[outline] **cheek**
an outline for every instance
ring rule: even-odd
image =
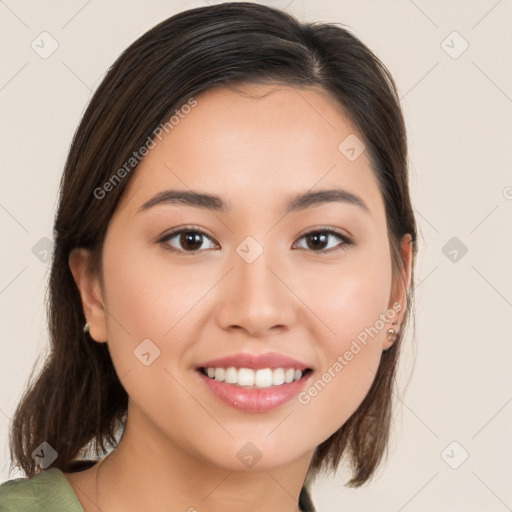
[[[328,334],[319,339],[318,358],[321,363],[304,389],[298,396],[299,407],[303,408],[303,425],[305,438],[316,439],[319,444],[339,429],[355,412],[367,395],[377,373],[382,353],[382,344],[387,333],[386,323],[378,317],[386,313],[386,302],[377,294],[371,295],[362,283],[353,283],[339,292],[338,299],[332,307],[330,324],[335,334]],[[317,418],[313,423],[308,418]]]
[[[190,421],[185,422],[183,418],[196,418],[195,424],[200,426],[203,413],[180,383],[180,363],[195,338],[187,333],[193,324],[197,325],[197,311],[194,307],[212,285],[212,277],[205,271],[191,275],[191,271],[172,271],[172,276],[166,275],[171,267],[165,264],[165,257],[155,251],[154,256],[146,251],[144,259],[139,256],[142,251],[125,246],[111,247],[106,247],[104,263],[105,286],[108,291],[108,313],[109,350],[118,376],[130,399],[132,406],[171,432],[182,432],[190,427]],[[178,414],[175,406],[178,401],[182,405]],[[117,258],[115,254],[123,254],[123,258]]]
[[[387,335],[388,322],[395,313],[387,310],[391,291],[391,259],[382,258],[380,251],[348,260],[346,265],[327,275],[317,272],[315,280],[306,281],[305,296],[311,297],[310,308],[319,314],[323,327],[317,331],[317,352],[321,366],[298,400],[311,417],[322,418],[321,428],[325,438],[341,427],[356,410],[367,394],[375,377],[382,353],[382,344]],[[313,436],[318,434],[318,425],[309,433]]]
[[[104,259],[105,286],[108,292],[107,311],[107,326],[109,334],[109,348],[119,373],[124,373],[141,363],[135,358],[138,351],[146,347],[160,356],[154,361],[157,365],[172,367],[179,361],[194,337],[186,334],[198,328],[200,303],[215,282],[208,265],[196,265],[192,271],[189,264],[184,263],[182,267],[166,263],[166,254],[163,249],[156,247],[150,251],[137,246],[126,243],[122,245],[114,240],[110,245],[105,244]]]
[[[325,329],[322,329],[325,347],[330,355],[346,350],[351,341],[359,336],[364,343],[366,329],[376,325],[379,334],[385,333],[387,325],[381,319],[387,310],[391,291],[391,261],[385,246],[374,244],[369,249],[349,251],[346,257],[336,265],[317,266],[314,272],[305,273],[308,278],[302,279],[302,297],[307,297],[307,305],[321,319]],[[373,337],[377,337],[372,329]]]
[[[195,275],[191,280],[190,272],[170,265],[166,265],[164,250],[157,247],[151,249],[151,252],[134,244],[133,248],[128,245],[118,248],[114,247],[105,257],[105,275],[109,277],[106,286],[109,292],[109,305],[113,316],[117,315],[116,320],[123,323],[127,331],[147,337],[161,340],[172,332],[172,328],[204,293],[202,289],[212,280]],[[123,258],[114,258],[115,253],[123,254]],[[115,328],[115,321],[112,317],[111,324]]]

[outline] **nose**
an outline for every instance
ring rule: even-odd
[[[221,284],[220,306],[217,310],[217,320],[223,329],[234,330],[243,330],[252,337],[263,337],[289,330],[296,320],[298,303],[295,287],[299,279],[293,279],[285,269],[285,265],[277,263],[277,257],[272,259],[265,248],[262,253],[253,261],[249,263],[237,253],[233,253],[233,267]]]

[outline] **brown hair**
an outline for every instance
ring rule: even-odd
[[[44,440],[57,451],[58,457],[52,466],[62,468],[83,455],[86,445],[93,445],[97,456],[118,442],[116,435],[124,426],[128,397],[116,374],[106,343],[94,343],[82,329],[85,322],[80,295],[68,263],[70,251],[77,246],[92,250],[91,271],[102,278],[102,247],[109,222],[136,166],[100,201],[95,194],[130,158],[178,108],[195,95],[210,88],[246,83],[274,82],[299,87],[320,86],[344,108],[362,137],[384,200],[392,260],[393,282],[401,278],[404,264],[400,243],[406,233],[412,234],[412,269],[417,251],[415,219],[409,196],[406,132],[395,84],[387,69],[363,43],[339,24],[302,23],[284,11],[252,3],[236,2],[191,9],[170,17],[147,32],[127,48],[111,67],[90,102],[74,136],[61,181],[59,203],[54,226],[54,250],[49,281],[48,313],[51,349],[35,382],[30,381],[13,417],[10,441],[12,461],[30,477],[38,471],[31,454]],[[357,410],[340,429],[318,446],[311,463],[307,481],[321,470],[336,469],[343,455],[348,452],[354,475],[347,485],[358,487],[371,478],[387,449],[396,366],[406,323],[412,307],[414,280],[412,275],[402,327],[395,343],[384,352],[373,385]]]

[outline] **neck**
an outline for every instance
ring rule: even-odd
[[[275,511],[284,512],[297,512],[300,492],[313,454],[313,449],[290,463],[264,470],[247,469],[242,471],[219,467],[201,457],[159,436],[143,435],[134,432],[128,420],[124,434],[117,448],[97,465],[96,476],[95,502],[99,510],[131,512],[147,509],[150,502],[152,512],[171,512],[175,511],[198,512],[205,510],[209,512],[223,512],[227,510],[243,510],[247,512]]]

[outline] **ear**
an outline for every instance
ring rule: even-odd
[[[88,269],[88,265],[90,258],[90,251],[84,248],[75,248],[70,252],[69,259],[69,265],[81,296],[84,313],[86,320],[90,325],[89,335],[97,342],[106,342],[108,337],[106,326],[106,313],[100,284],[97,276],[91,274]]]
[[[393,305],[400,304],[400,308],[394,318],[390,320],[386,330],[392,327],[396,331],[400,330],[406,310],[407,299],[409,292],[411,280],[413,245],[412,237],[409,233],[402,238],[401,245],[401,251],[404,267],[400,277],[393,285],[393,289],[388,308],[397,311],[398,307]],[[382,346],[383,350],[390,348],[395,340],[390,340],[386,337]]]

